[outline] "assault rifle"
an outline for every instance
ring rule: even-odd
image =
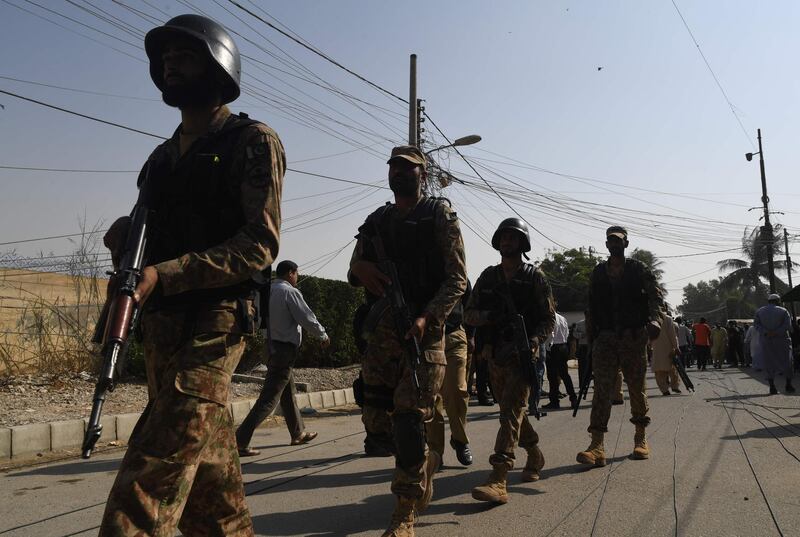
[[[673,363],[677,370],[679,375],[683,382],[687,390],[694,392],[695,390],[694,386],[689,377],[686,370],[682,359],[677,352],[672,356]]]
[[[521,314],[513,314],[510,319],[510,323],[513,330],[514,346],[517,352],[523,376],[530,385],[533,393],[530,399],[530,413],[538,420],[547,414],[539,410],[539,402],[541,394],[541,388],[540,379],[534,363],[533,354],[525,325],[524,318]]]
[[[147,227],[150,210],[145,195],[147,188],[147,174],[131,219],[120,267],[110,273],[107,299],[95,330],[95,342],[102,343],[102,368],[95,387],[92,409],[82,445],[82,458],[88,459],[102,433],[103,426],[100,422],[102,408],[108,393],[115,389],[115,377],[127,353],[129,338],[138,320],[139,308],[133,295],[142,277],[142,270],[145,265],[145,252],[147,236]]]
[[[413,385],[419,395],[421,390],[417,371],[421,363],[422,353],[419,343],[416,337],[405,339],[406,335],[412,326],[413,320],[411,313],[405,299],[396,265],[387,257],[379,229],[376,222],[375,229],[375,235],[372,240],[378,259],[379,268],[390,280],[385,290],[391,311],[397,336],[405,348],[412,377]]]
[[[586,364],[582,376],[581,375],[582,380],[577,397],[573,405],[573,411],[572,416],[576,417],[581,400],[585,400],[588,394],[589,386],[593,378],[592,360],[591,351],[588,351],[586,359]]]
[[[529,412],[538,420],[547,414],[539,409],[539,402],[541,395],[541,384],[527,332],[523,315],[519,314],[511,294],[511,290],[507,288],[503,293],[496,291],[505,301],[509,313],[505,324],[513,330],[513,345],[517,353],[523,377],[531,387],[532,392],[529,404]]]

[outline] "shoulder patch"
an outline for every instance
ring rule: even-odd
[[[248,159],[252,159],[260,157],[269,154],[269,148],[267,142],[260,142],[262,143],[252,144],[246,147],[246,155]]]
[[[446,219],[451,222],[458,220],[457,214],[455,211],[451,211],[447,213],[446,214]]]

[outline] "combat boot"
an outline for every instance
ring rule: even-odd
[[[388,528],[382,535],[382,537],[414,537],[415,508],[415,499],[401,496],[397,496],[396,506],[391,518],[391,522]]]
[[[645,433],[645,426],[636,424],[636,430],[634,439],[635,445],[634,449],[630,458],[640,460],[649,459],[650,452]]]
[[[521,477],[523,482],[531,482],[538,481],[540,477],[539,471],[543,468],[545,461],[543,454],[538,445],[534,445],[528,452],[527,462],[522,472]]]
[[[604,434],[600,432],[592,432],[592,440],[589,446],[586,450],[579,453],[576,458],[577,462],[598,467],[605,467],[606,461],[603,442]]]
[[[472,493],[472,497],[477,500],[498,504],[504,504],[508,502],[508,497],[506,485],[507,474],[509,469],[504,465],[493,465],[493,469],[489,476],[487,482],[483,485],[473,488]]]

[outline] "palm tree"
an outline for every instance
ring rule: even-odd
[[[662,281],[664,270],[660,267],[663,265],[663,261],[657,258],[651,251],[638,248],[636,248],[631,253],[629,257],[643,263],[651,271],[655,278],[658,286],[662,293],[666,291]]]
[[[768,254],[770,247],[774,260],[774,268],[786,270],[786,261],[781,259],[783,252],[781,237],[781,224],[773,227],[773,236],[771,242],[766,236],[763,227],[745,228],[742,239],[742,258],[738,259],[733,258],[720,261],[717,264],[721,273],[728,272],[720,281],[720,288],[726,291],[739,291],[746,300],[756,297],[756,304],[765,302],[769,279]],[[786,292],[789,288],[783,281],[775,277],[776,290],[781,293]]]

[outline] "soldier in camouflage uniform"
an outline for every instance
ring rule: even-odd
[[[477,281],[465,312],[465,322],[477,327],[484,344],[482,352],[488,360],[493,392],[500,405],[500,425],[493,453],[489,460],[493,469],[486,483],[473,489],[472,494],[475,499],[495,503],[506,503],[508,499],[506,484],[508,472],[514,467],[515,457],[514,449],[517,442],[527,453],[527,461],[521,476],[524,481],[536,481],[544,464],[544,457],[538,445],[539,437],[531,425],[526,412],[531,386],[523,376],[519,360],[538,360],[540,346],[552,332],[555,324],[555,310],[551,289],[541,270],[522,261],[522,255],[530,250],[530,241],[526,223],[517,217],[502,221],[492,238],[492,246],[501,252],[501,264],[486,268]],[[530,344],[530,354],[521,358],[513,344],[513,329],[510,324],[511,315],[523,315]]]
[[[657,338],[660,330],[662,295],[652,271],[639,261],[625,258],[624,252],[628,245],[627,231],[619,226],[608,227],[606,245],[611,255],[608,260],[599,264],[592,273],[589,290],[589,309],[586,324],[593,359],[594,389],[589,430],[592,437],[590,447],[577,454],[577,461],[587,465],[604,466],[606,462],[603,441],[606,432],[615,382],[620,368],[628,389],[632,416],[631,421],[635,426],[633,459],[649,459],[649,448],[644,430],[650,422],[646,392],[647,347],[648,341]]]
[[[172,536],[178,527],[187,536],[209,535],[250,536],[254,534],[245,499],[231,416],[226,406],[232,374],[244,350],[244,336],[254,333],[254,277],[271,264],[279,250],[280,200],[285,163],[284,150],[275,132],[265,125],[231,113],[225,105],[239,96],[240,62],[236,44],[218,23],[197,15],[182,15],[149,32],[144,40],[152,77],[168,105],[180,108],[183,121],[172,137],[154,150],[138,179],[153,211],[148,238],[147,263],[134,298],[143,308],[141,325],[150,399],[130,438],[130,444],[111,491],[100,530],[100,536]],[[117,249],[128,223],[121,218],[105,238],[107,245]]]
[[[389,203],[371,214],[360,228],[348,275],[351,284],[365,287],[371,308],[364,325],[367,344],[362,366],[364,400],[362,418],[368,434],[385,434],[391,428],[396,450],[396,463],[391,489],[398,499],[385,537],[414,536],[414,512],[426,509],[432,495],[432,478],[440,460],[437,454],[426,447],[425,422],[432,418],[434,401],[443,381],[446,363],[443,340],[445,320],[464,292],[467,282],[463,243],[456,215],[445,200],[426,197],[421,192],[426,178],[426,157],[414,146],[401,146],[393,148],[389,162],[389,185],[395,196],[395,204]],[[397,332],[389,304],[384,297],[387,284],[400,285],[411,316],[411,328],[404,335]],[[418,342],[423,356],[416,372],[420,388],[419,392],[414,385],[408,344],[413,336]],[[396,267],[400,281],[392,283],[380,267],[381,251]]]

